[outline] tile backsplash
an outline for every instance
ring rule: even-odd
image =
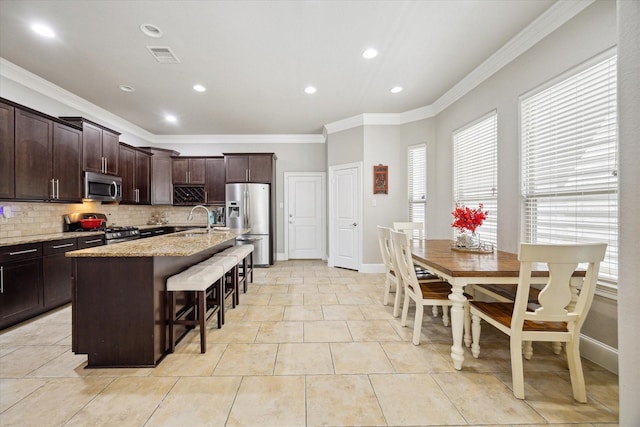
[[[168,219],[168,224],[179,225],[189,224],[200,225],[206,225],[207,219],[204,210],[199,209],[194,212],[193,221],[187,221],[187,217],[193,207],[133,205],[103,204],[99,202],[86,202],[79,204],[49,203],[37,202],[0,202],[4,213],[0,220],[0,239],[5,238],[29,236],[43,234],[58,233],[63,231],[63,215],[75,212],[93,212],[104,213],[108,219],[107,224],[124,226],[129,225],[137,226],[148,224],[156,212]]]

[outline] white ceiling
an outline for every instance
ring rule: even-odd
[[[0,57],[43,78],[153,134],[158,135],[320,134],[324,125],[364,113],[401,113],[433,104],[556,2],[549,0],[363,1],[141,1],[0,0]],[[146,46],[170,47],[181,63],[160,65],[151,55]],[[58,37],[44,40],[29,29],[35,20],[52,26]],[[139,28],[144,23],[159,26],[164,36],[155,40],[144,35]],[[368,61],[360,55],[367,47],[375,47],[380,55]],[[199,94],[191,88],[197,82],[207,87],[207,91]],[[317,86],[317,93],[309,96],[302,91],[308,85]],[[177,115],[178,124],[163,121],[166,113]],[[122,83],[136,88],[129,94],[117,89]],[[393,95],[388,90],[398,84],[405,90]]]

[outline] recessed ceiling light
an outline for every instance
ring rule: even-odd
[[[161,30],[156,26],[152,24],[142,24],[140,27],[141,32],[149,37],[154,38],[158,38],[162,37],[163,34]]]
[[[124,91],[125,92],[134,92],[135,90],[136,89],[132,86],[123,84],[118,86],[120,90]]]
[[[205,92],[206,90],[206,89],[203,85],[197,84],[193,86],[193,89],[198,92]]]
[[[370,48],[368,49],[367,49],[362,53],[362,57],[366,59],[370,59],[374,58],[378,55],[378,51],[376,49]]]
[[[395,86],[390,89],[391,94],[392,93],[398,93],[403,91],[403,88],[400,86]]]
[[[177,121],[177,120],[176,116],[172,115],[166,115],[165,118],[166,121],[172,123],[176,123]]]
[[[49,27],[43,24],[37,23],[36,23],[31,26],[31,29],[35,32],[40,35],[48,38],[52,38],[56,36],[53,30]]]
[[[317,89],[313,86],[309,86],[304,89],[305,93],[309,94],[313,94],[317,92]]]

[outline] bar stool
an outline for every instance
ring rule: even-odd
[[[232,308],[235,308],[239,303],[239,291],[238,293],[239,285],[238,286],[239,280],[237,264],[237,257],[219,252],[209,259],[209,262],[215,262],[222,266],[229,281],[225,283],[223,291],[224,299],[225,300],[231,296],[232,298]]]
[[[254,246],[250,244],[240,245],[226,249],[223,253],[235,255],[239,260],[239,266],[242,270],[239,274],[240,278],[239,281],[243,283],[243,290],[246,294],[248,283],[253,283],[253,258]]]
[[[214,264],[207,264],[199,263],[182,272],[168,278],[166,284],[169,303],[169,332],[170,350],[172,354],[175,350],[174,325],[200,326],[200,333],[201,353],[206,353],[206,330],[207,308],[213,309],[211,315],[218,313],[218,328],[222,326],[221,300],[222,294],[221,284],[224,273],[222,266]],[[175,292],[193,292],[195,299],[193,303],[188,309],[183,311],[180,315],[176,316]],[[210,288],[213,295],[213,302],[218,304],[207,304],[207,293]],[[185,318],[192,310],[194,314],[194,319]]]

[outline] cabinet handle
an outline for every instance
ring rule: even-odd
[[[54,199],[55,199],[55,180],[53,179],[50,180],[51,188],[51,198]]]
[[[3,266],[0,266],[0,293],[3,293],[4,291],[4,283]]]
[[[245,181],[249,181],[249,171],[247,168],[245,171]]]
[[[152,232],[155,234],[160,234],[164,233],[164,230],[156,230]]]
[[[55,198],[58,199],[60,198],[59,189],[59,179],[56,179],[56,194]]]
[[[205,190],[204,194],[205,196],[204,200],[206,205],[207,203],[208,205],[208,192]]]
[[[27,249],[29,250],[25,250],[14,252],[9,252],[9,254],[10,256],[24,254],[29,253],[36,252],[39,250],[37,249]]]
[[[95,243],[102,242],[102,239],[92,239],[94,240],[89,240],[83,242],[86,244],[90,244]]]
[[[135,197],[135,202],[138,203],[139,203],[139,189],[135,189],[134,191]]]
[[[57,249],[66,247],[73,246],[73,243],[67,243],[69,244],[64,244],[56,245],[52,246],[53,249]]]

